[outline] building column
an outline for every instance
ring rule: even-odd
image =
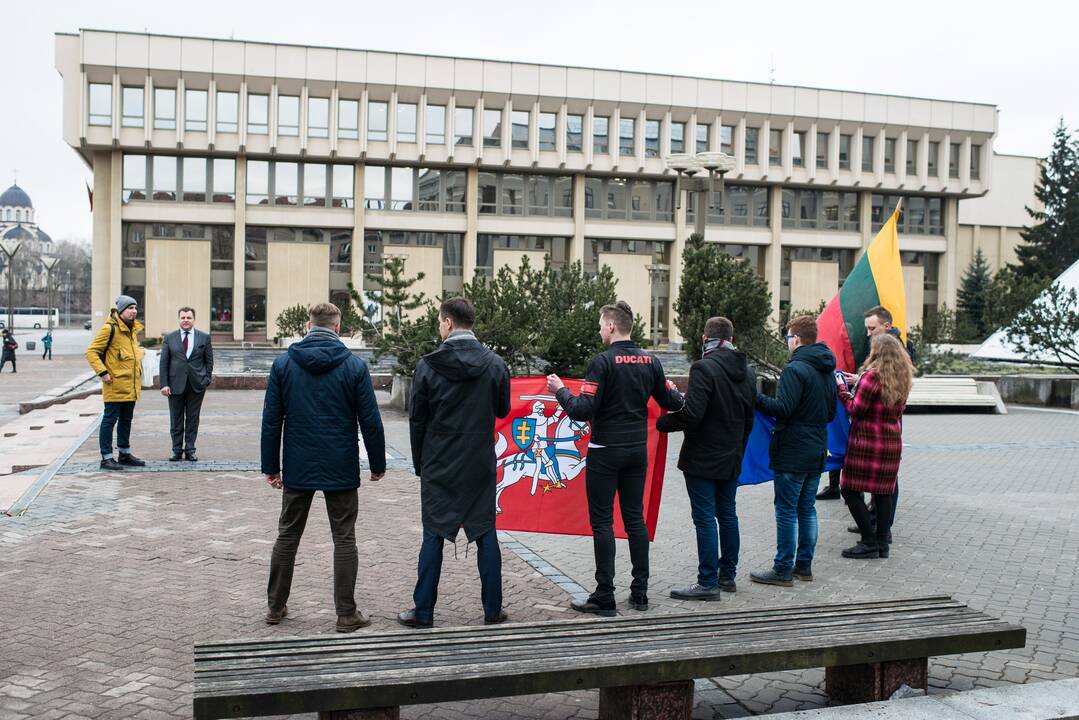
[[[474,280],[477,263],[478,239],[478,167],[472,166],[467,169],[466,182],[466,229],[462,243],[462,261],[463,283],[470,283]],[[479,137],[479,143],[482,147],[482,137]]]
[[[959,270],[957,266],[958,218],[958,198],[948,196],[945,200],[945,230],[946,252],[940,257],[938,271],[938,307],[945,304],[950,308],[955,308],[957,299],[957,287],[959,279]]]
[[[872,230],[872,191],[858,192],[858,200],[859,226],[861,234],[861,248],[856,259],[860,258],[866,251],[875,236]]]
[[[365,229],[365,165],[361,162],[357,162],[354,167],[353,197],[354,217],[352,235],[350,271],[350,280],[356,292],[362,292],[364,279]]]
[[[686,226],[686,202],[681,202],[674,212],[675,238],[670,250],[670,257],[668,311],[668,333],[669,343],[673,346],[684,342],[676,323],[675,305],[680,289],[683,262],[682,258],[689,233]]]
[[[122,229],[120,225],[120,181],[114,181],[114,176],[120,174],[121,154],[117,152],[106,151],[93,153],[93,172],[94,176],[92,226],[93,230],[92,257],[92,319],[95,326],[100,326],[108,316],[114,300],[120,294],[122,265]]]
[[[570,242],[570,246],[567,253],[568,263],[579,262],[583,270],[585,254],[585,192],[586,176],[581,173],[573,175],[573,208],[574,234]]]
[[[234,228],[233,273],[232,327],[233,340],[243,342],[245,333],[246,299],[245,273],[246,259],[246,156],[238,156],[236,160]]]
[[[780,317],[781,274],[782,256],[782,185],[772,185],[769,189],[769,226],[771,230],[771,242],[766,252],[765,265],[765,279],[771,292],[772,322],[778,324]]]

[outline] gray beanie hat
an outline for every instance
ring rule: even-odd
[[[138,304],[134,298],[126,295],[121,295],[116,299],[115,304],[117,311],[122,313],[124,310],[133,305],[137,306]]]

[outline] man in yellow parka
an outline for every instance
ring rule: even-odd
[[[136,299],[122,294],[116,299],[115,308],[86,350],[85,356],[91,368],[102,379],[103,387],[104,411],[99,430],[99,442],[102,459],[100,469],[112,471],[123,470],[125,466],[141,467],[146,463],[131,454],[129,440],[134,407],[141,393],[143,351],[136,336],[144,327],[137,319],[138,307]],[[113,430],[115,426],[118,458],[113,457]]]

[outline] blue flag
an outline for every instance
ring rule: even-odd
[[[776,419],[755,410],[755,421],[746,448],[738,484],[743,486],[773,481],[774,474],[769,465],[769,450],[771,439],[776,423]],[[848,440],[850,421],[843,404],[837,398],[837,413],[835,418],[828,426],[828,454],[825,464],[825,471],[842,469]]]

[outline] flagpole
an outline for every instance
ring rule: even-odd
[[[902,203],[902,196],[897,197],[897,204],[893,213],[893,215],[896,215],[900,212]]]

